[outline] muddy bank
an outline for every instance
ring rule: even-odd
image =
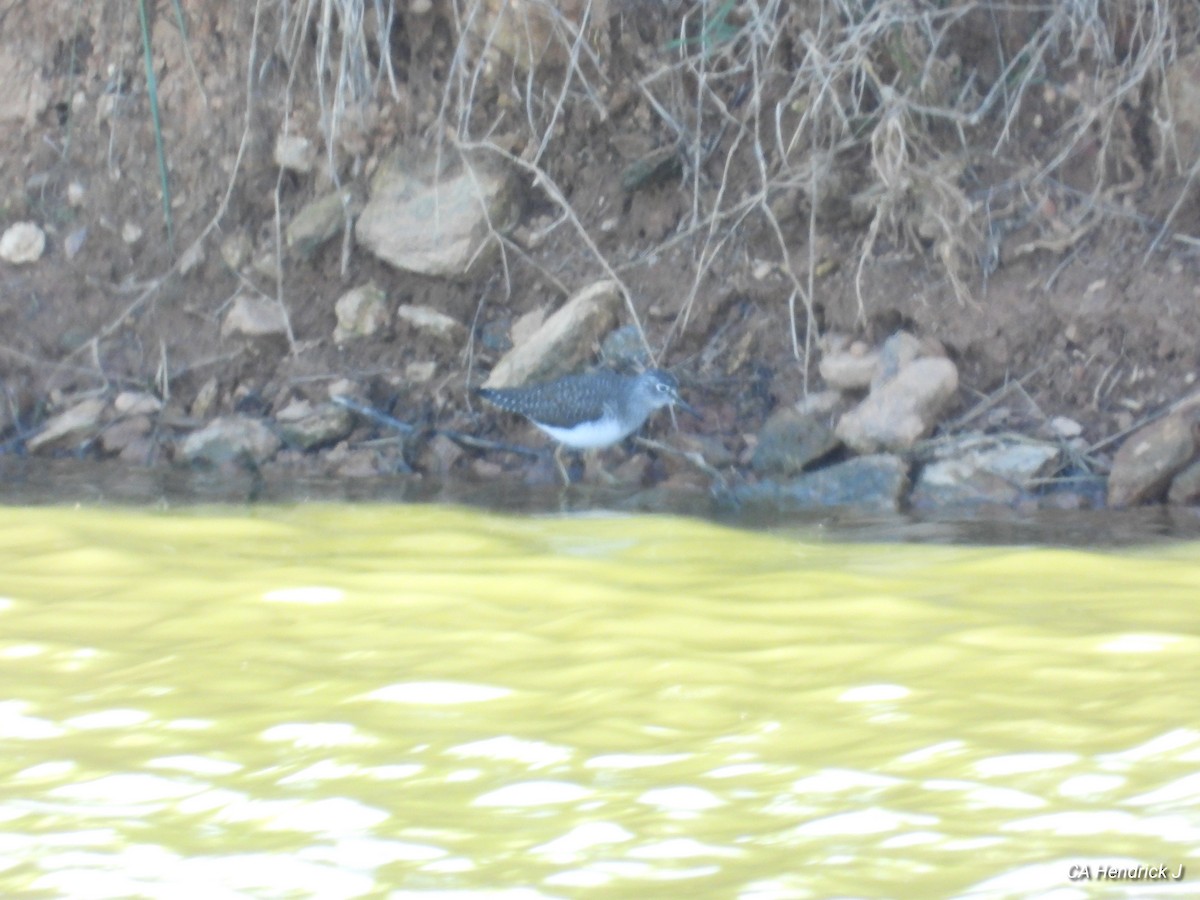
[[[0,67],[12,88],[0,109],[3,185],[0,297],[3,448],[9,454],[114,458],[132,466],[249,466],[267,474],[543,483],[555,478],[549,461],[494,446],[546,447],[534,429],[478,407],[470,394],[581,293],[600,283],[614,284],[601,308],[561,326],[540,363],[507,374],[532,380],[604,364],[628,372],[653,362],[671,368],[705,419],[680,431],[659,417],[645,434],[662,445],[608,450],[601,468],[630,485],[777,503],[858,502],[855,484],[801,485],[884,455],[881,503],[900,509],[980,504],[1019,509],[1197,502],[1192,396],[1200,366],[1200,207],[1193,175],[1200,148],[1195,9],[1116,3],[1083,22],[1036,5],[959,4],[948,10],[882,4],[858,17],[782,6],[558,3],[549,19],[518,4],[479,4],[465,20],[448,3],[415,3],[333,20],[271,19],[233,2],[187,10],[182,26],[164,7],[142,27],[122,4],[75,5],[18,3],[24,27],[0,37]],[[883,441],[854,412],[875,393],[873,416],[903,418],[912,389],[846,382],[902,331],[954,369],[954,387]],[[1003,451],[1031,461],[1027,470],[996,462]],[[1023,47],[1059,47],[1028,59]]]

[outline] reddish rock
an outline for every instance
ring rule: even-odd
[[[1113,507],[1125,507],[1159,499],[1163,496],[1175,475],[1184,469],[1196,456],[1196,422],[1192,416],[1174,414],[1145,426],[1127,438],[1115,455],[1108,483],[1108,504]]]

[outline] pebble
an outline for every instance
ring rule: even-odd
[[[16,265],[32,263],[40,259],[44,252],[46,240],[44,231],[33,222],[18,222],[6,229],[0,239],[0,260]]]

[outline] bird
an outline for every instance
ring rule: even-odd
[[[670,373],[661,369],[651,369],[637,375],[627,376],[608,370],[566,376],[553,381],[514,388],[479,388],[476,392],[482,399],[501,409],[524,416],[562,446],[575,450],[593,450],[613,445],[639,429],[654,411],[667,406],[676,406],[698,417],[699,413],[679,396],[678,380]],[[570,480],[556,450],[555,461],[566,484]]]

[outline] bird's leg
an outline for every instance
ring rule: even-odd
[[[561,454],[564,446],[560,444],[555,447],[553,455],[554,461],[563,480],[564,486],[570,486],[571,482],[570,475],[562,460]]]

